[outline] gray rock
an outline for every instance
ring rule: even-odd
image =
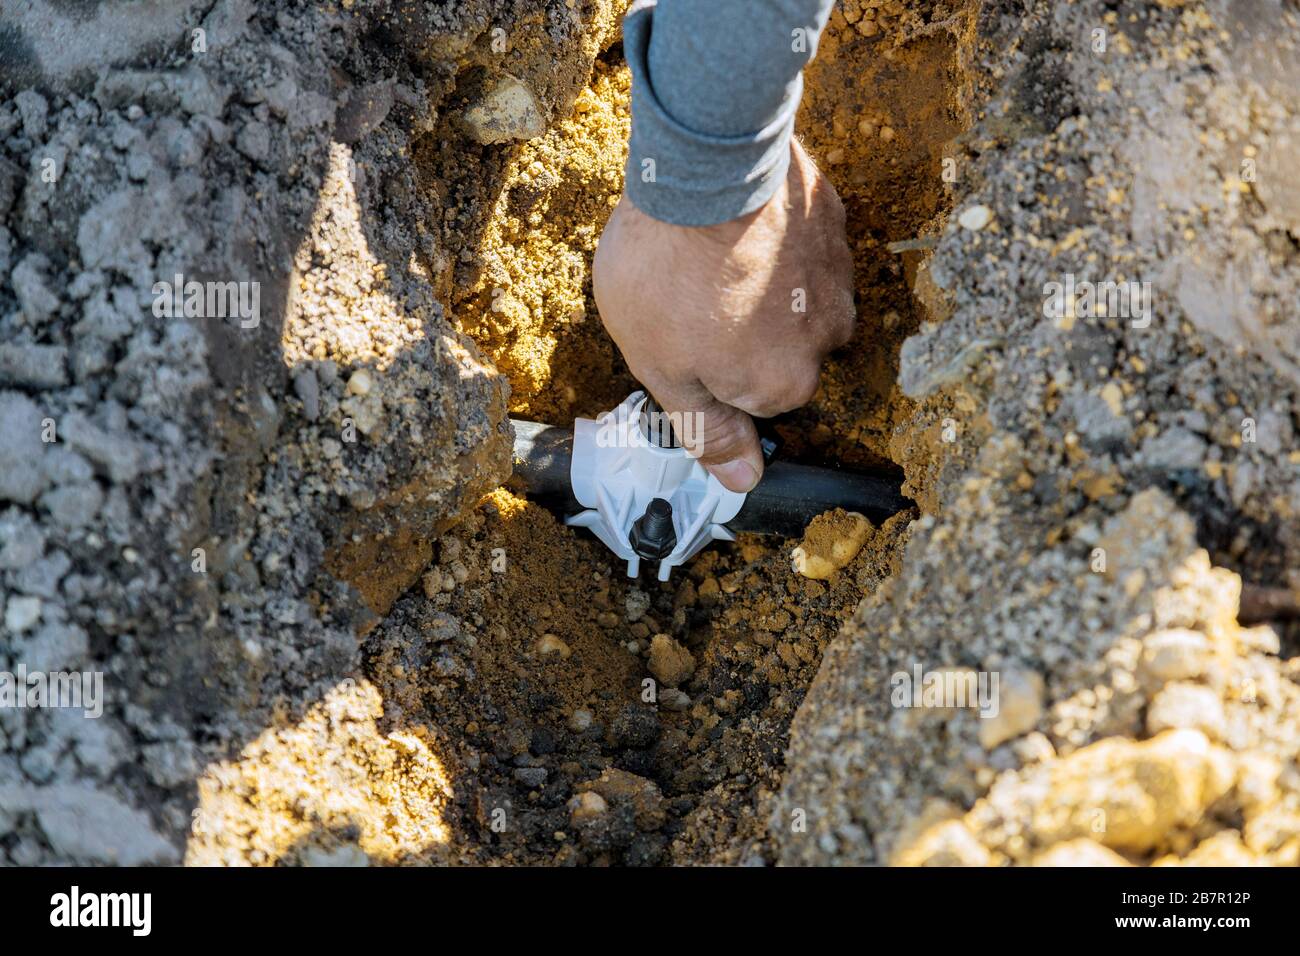
[[[45,542],[45,534],[27,512],[12,507],[0,514],[0,571],[21,568],[39,559],[44,552]]]
[[[47,131],[48,103],[44,97],[34,90],[29,89],[19,93],[13,98],[21,116],[24,134],[30,139],[36,142],[43,140]]]
[[[30,803],[36,811],[38,823],[55,851],[67,858],[84,862],[125,866],[172,863],[180,859],[177,850],[154,830],[146,814],[127,805],[111,793],[81,784],[57,784],[51,787],[35,790],[30,788]]]
[[[47,275],[50,265],[49,260],[41,253],[31,253],[22,259],[14,268],[10,278],[10,282],[18,299],[19,305],[25,316],[31,321],[40,322],[49,318],[59,308],[59,298],[50,288],[47,282]]]
[[[14,392],[0,391],[0,500],[10,500],[22,504],[31,504],[48,485],[48,477],[39,464],[44,443],[41,439],[42,420],[47,416],[27,396]]]
[[[56,388],[67,384],[67,350],[64,346],[29,344],[0,344],[0,385],[14,385],[42,389]]]
[[[92,481],[78,485],[70,485],[49,490],[41,496],[39,504],[49,511],[51,517],[57,524],[69,529],[80,529],[91,523],[97,516],[103,504],[104,494],[98,485]]]
[[[54,601],[58,596],[60,583],[71,568],[71,559],[62,551],[54,551],[49,556],[33,562],[18,570],[14,576],[14,585],[17,591]]]
[[[513,775],[516,780],[531,788],[538,788],[545,785],[548,775],[547,769],[543,767],[521,767],[513,770]]]

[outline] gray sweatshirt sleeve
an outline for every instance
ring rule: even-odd
[[[625,189],[633,204],[650,216],[674,224],[698,226],[725,222],[761,207],[783,181],[789,164],[789,146],[802,89],[802,69],[815,53],[817,42],[834,0],[642,0],[637,0],[624,20],[624,50],[632,75],[632,121]]]

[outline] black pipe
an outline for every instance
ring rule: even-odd
[[[914,504],[901,494],[901,481],[891,476],[863,474],[778,461],[768,465],[758,486],[749,493],[741,510],[726,526],[734,531],[795,537],[800,535],[815,516],[838,507],[862,513],[877,524]],[[511,419],[515,431],[514,454],[514,483],[536,500],[566,515],[583,510],[571,490],[570,472],[572,429]]]

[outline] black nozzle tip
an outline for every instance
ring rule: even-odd
[[[644,559],[651,560],[659,560],[671,553],[675,547],[677,542],[672,520],[673,510],[670,502],[662,498],[654,498],[648,504],[642,516],[634,522],[629,537],[629,542],[634,552]]]

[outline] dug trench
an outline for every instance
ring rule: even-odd
[[[492,492],[438,540],[429,566],[365,639],[363,674],[335,690],[296,727],[271,734],[200,782],[200,819],[188,851],[193,862],[231,856],[231,832],[242,832],[239,856],[262,862],[344,861],[599,864],[767,863],[777,858],[768,826],[782,780],[791,724],[829,643],[860,603],[896,571],[914,509],[876,526],[840,511],[817,519],[802,542],[754,535],[704,551],[663,585],[644,574],[636,581],[596,539],[563,523],[510,484]],[[973,28],[968,8],[888,19],[883,10],[849,22],[837,11],[807,81],[798,134],[837,187],[846,207],[861,322],[852,342],[830,358],[813,402],[776,423],[784,458],[903,476],[890,445],[896,423],[912,411],[897,384],[899,346],[928,317],[923,296],[925,240],[942,224],[950,199],[942,162],[970,121],[964,65]],[[456,108],[412,150],[419,181],[449,211],[438,236],[452,262],[438,289],[456,323],[509,382],[511,416],[559,424],[611,408],[635,386],[600,324],[591,295],[590,261],[605,218],[620,193],[629,119],[628,74],[617,43],[600,55],[570,114],[523,145],[481,145],[467,136]],[[796,545],[834,562],[814,578],[795,572],[790,555]],[[461,76],[451,102],[474,96],[484,78],[471,71]],[[332,781],[352,792],[335,806],[317,792]]]
[[[1300,586],[1300,317],[1300,209],[1291,186],[1300,157],[1300,28],[1292,5],[1268,0],[948,2],[841,0],[810,70],[798,131],[847,203],[861,322],[853,344],[832,357],[813,403],[780,424],[787,456],[811,464],[902,472],[916,511],[869,529],[831,515],[801,542],[814,556],[847,539],[859,550],[827,579],[792,571],[793,542],[751,538],[703,553],[666,586],[627,580],[612,556],[509,487],[509,416],[559,424],[609,408],[632,388],[589,299],[590,256],[620,187],[629,113],[618,43],[621,0],[375,0],[371,3],[162,0],[154,4],[0,5],[0,202],[0,585],[4,606],[0,667],[104,671],[107,702],[97,722],[45,710],[0,708],[0,860],[11,863],[540,863],[1293,864],[1300,860],[1300,668],[1293,629],[1243,622],[1243,581],[1291,598]],[[176,274],[262,282],[262,322],[162,321],[149,310],[151,285]],[[893,676],[1000,674],[1000,715],[895,702]],[[1066,278],[1150,282],[1148,316],[1043,309],[1046,285]]]

